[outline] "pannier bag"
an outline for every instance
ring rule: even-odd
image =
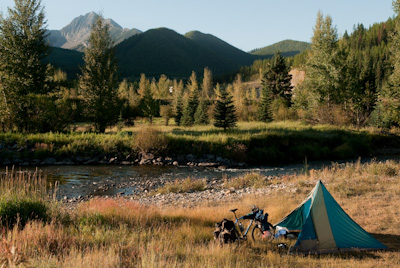
[[[224,219],[222,221],[215,224],[216,228],[216,229],[213,234],[214,236],[214,240],[218,241],[222,244],[227,243],[234,242],[237,238],[235,230],[234,222],[230,220]]]

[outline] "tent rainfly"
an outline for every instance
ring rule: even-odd
[[[293,211],[274,226],[286,227],[289,231],[300,231],[296,244],[291,248],[291,252],[308,253],[330,253],[357,250],[377,250],[386,249],[387,247],[373,237],[348,216],[331,195],[321,181],[318,181],[316,185],[305,200]]]

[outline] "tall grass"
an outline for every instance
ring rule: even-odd
[[[287,186],[271,189],[267,195],[249,195],[241,200],[200,205],[193,208],[144,206],[133,200],[97,198],[81,204],[73,211],[69,212],[71,220],[67,222],[61,222],[50,218],[47,222],[29,221],[24,228],[15,227],[0,233],[0,266],[11,267],[18,264],[30,267],[378,267],[398,267],[400,263],[400,239],[398,229],[400,225],[400,183],[400,164],[394,161],[374,162],[366,164],[358,162],[332,166],[297,175],[274,177],[271,183]],[[291,255],[285,250],[279,250],[276,241],[269,245],[258,244],[248,241],[237,248],[232,245],[221,246],[213,241],[212,233],[215,223],[225,218],[232,219],[233,215],[229,210],[237,207],[239,216],[250,212],[250,205],[254,204],[268,212],[270,222],[275,223],[300,204],[319,179],[323,181],[326,187],[344,210],[362,227],[389,247],[389,251],[375,252],[358,252],[318,256]],[[29,189],[35,192],[41,186]],[[257,187],[269,187],[267,183]],[[243,179],[247,182],[253,179]]]
[[[56,192],[56,186],[52,189],[48,189],[46,179],[42,177],[38,171],[34,172],[17,171],[13,169],[9,170],[7,167],[5,173],[0,174],[0,227],[7,228],[11,228],[16,225],[24,226],[29,220],[37,220],[46,221],[51,210],[50,201],[53,196],[54,199]]]

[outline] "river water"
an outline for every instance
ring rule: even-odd
[[[88,165],[56,166],[42,166],[38,168],[46,177],[49,183],[53,183],[58,182],[58,188],[57,195],[59,199],[65,196],[72,198],[80,196],[95,195],[114,195],[120,193],[127,194],[131,194],[135,192],[135,187],[133,182],[146,181],[154,181],[161,182],[187,178],[210,179],[218,180],[224,177],[232,178],[241,176],[250,172],[256,172],[266,176],[288,175],[305,172],[305,164],[290,164],[292,165],[252,167],[237,169],[226,169],[222,170],[214,168],[208,168],[164,166],[141,166],[137,165],[131,166],[109,165],[96,165],[92,166]],[[311,162],[307,164],[307,169],[319,169],[332,164],[332,162],[326,161]],[[105,191],[96,191],[102,185],[108,186]],[[398,157],[392,157],[388,158],[379,158],[378,161],[389,159],[398,159]],[[368,162],[373,159],[367,158],[362,160],[362,162]],[[340,164],[357,161],[339,161]],[[22,170],[34,170],[35,168],[31,167]]]

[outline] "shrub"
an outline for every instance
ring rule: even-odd
[[[37,220],[46,221],[48,216],[47,211],[47,207],[45,203],[41,201],[37,200],[23,199],[13,199],[9,200],[4,200],[0,201],[0,221],[2,225],[11,228],[18,223],[22,226],[25,226],[26,223],[31,220]]]
[[[138,132],[135,139],[135,145],[136,149],[142,153],[162,154],[166,151],[168,147],[168,143],[166,138],[164,134],[161,132],[155,129],[150,127],[146,127]]]
[[[191,192],[204,191],[206,188],[206,182],[203,178],[203,180],[193,179],[188,177],[188,178],[182,181],[183,180],[176,180],[172,182],[167,183],[162,187],[160,187],[157,191],[157,193],[163,194],[172,193],[182,193]]]
[[[224,186],[224,188],[230,188],[232,187],[236,189],[240,189],[248,187],[251,187],[258,188],[267,186],[271,183],[266,179],[267,178],[256,172],[252,172],[247,174],[242,177],[236,178],[229,180],[225,179]]]

